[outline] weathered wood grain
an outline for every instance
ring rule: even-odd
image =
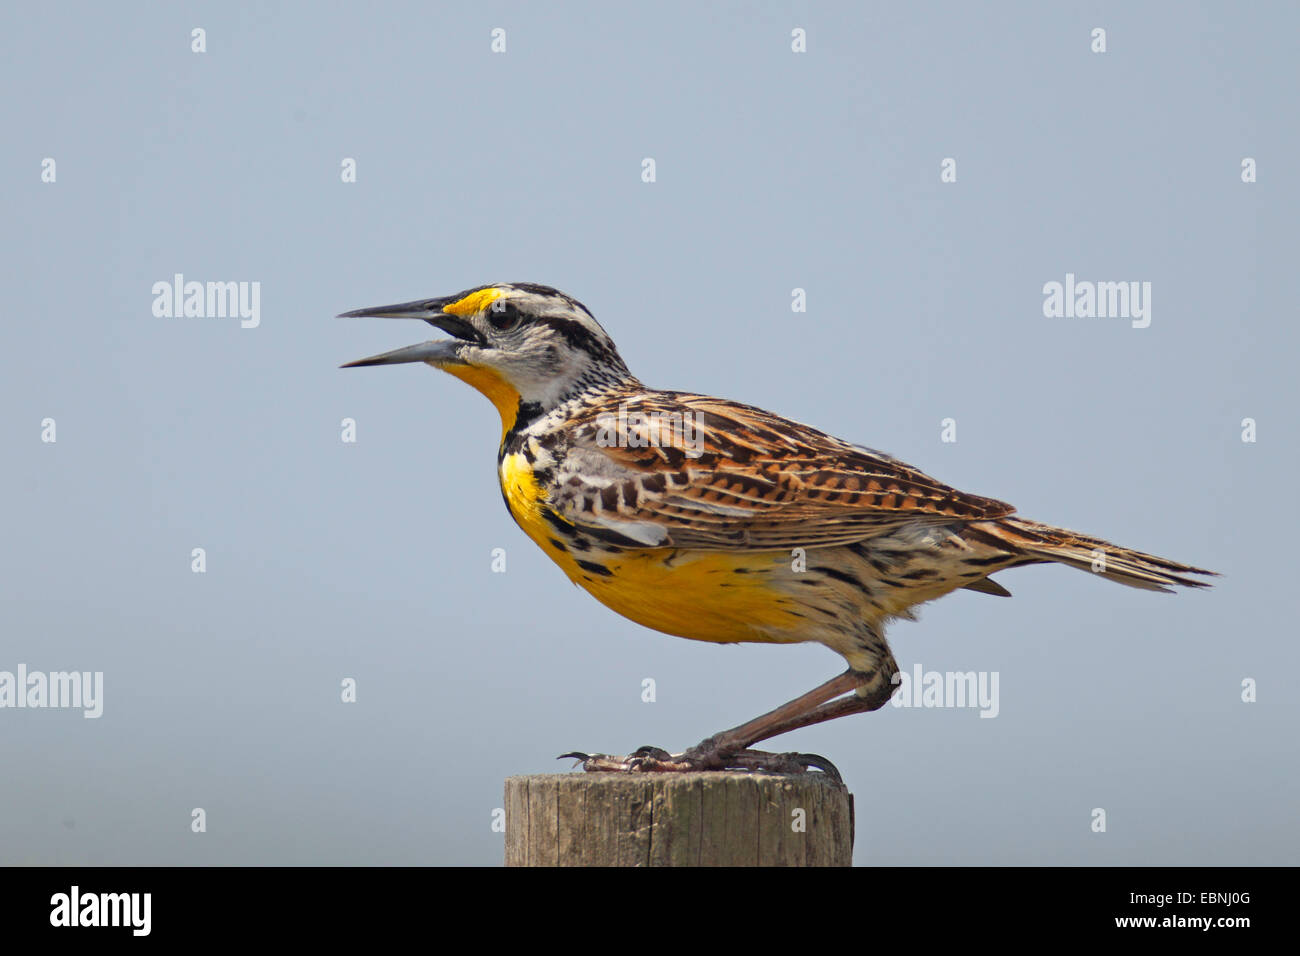
[[[737,773],[640,774],[580,773],[517,776],[506,779],[506,866],[851,866],[853,831],[852,797],[845,789],[819,774],[781,776]]]

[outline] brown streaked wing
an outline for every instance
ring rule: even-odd
[[[840,440],[807,426],[750,406],[711,397],[675,392],[639,392],[611,396],[569,426],[567,460],[550,495],[552,507],[575,524],[616,530],[625,524],[638,530],[645,543],[656,537],[658,546],[732,550],[765,550],[845,544],[884,534],[908,522],[946,523],[1004,517],[1015,509],[997,500],[962,493],[891,457]],[[614,444],[600,431],[601,416],[617,416],[623,402],[628,443]],[[658,437],[648,423],[651,415],[661,416]],[[699,427],[678,431],[678,419]]]

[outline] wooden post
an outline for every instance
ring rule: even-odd
[[[581,773],[528,775],[506,778],[506,866],[851,866],[853,839],[853,797],[846,789],[819,773],[783,776],[739,773]]]

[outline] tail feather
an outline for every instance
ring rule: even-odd
[[[1218,576],[1214,572],[1119,546],[1094,537],[1020,518],[1006,518],[972,523],[966,530],[983,543],[1040,561],[1065,564],[1132,587],[1158,591],[1170,592],[1173,585],[1197,588],[1209,586],[1209,582],[1195,579],[1186,575]]]

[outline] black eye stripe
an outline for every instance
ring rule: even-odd
[[[542,320],[552,329],[571,347],[581,349],[595,357],[606,358],[612,351],[608,345],[600,340],[580,322],[572,319],[549,316]]]

